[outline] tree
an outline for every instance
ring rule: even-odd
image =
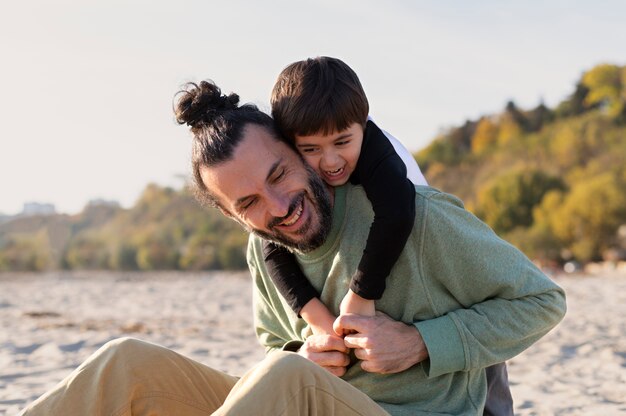
[[[239,270],[247,268],[246,249],[246,243],[248,239],[247,235],[241,234],[242,235],[232,234],[219,246],[218,255],[219,261],[222,269],[233,270]]]
[[[550,176],[541,171],[522,171],[508,173],[497,178],[483,187],[478,194],[476,211],[478,216],[484,219],[497,233],[504,234],[518,227],[530,227],[533,222],[533,208],[540,203],[544,195],[550,190],[565,188],[560,178]]]
[[[582,82],[578,82],[575,89],[574,93],[571,94],[568,99],[560,103],[556,110],[556,118],[564,118],[579,115],[590,109],[585,103],[589,90]]]
[[[0,252],[0,271],[41,271],[47,268],[50,260],[46,248],[38,238],[36,238],[30,237],[12,238],[4,244]]]
[[[624,90],[626,82],[626,67],[623,68],[616,65],[606,64],[602,64],[593,68],[583,75],[582,82],[589,90],[589,92],[585,99],[585,104],[590,105],[599,105],[606,110],[608,116],[615,119],[623,115],[626,98],[626,93]]]
[[[515,139],[519,138],[523,133],[523,129],[513,117],[507,114],[500,117],[498,133],[497,138],[497,142],[499,146],[504,146],[506,145]]]
[[[464,154],[470,149],[471,145],[471,138],[474,134],[476,127],[476,123],[472,121],[468,120],[460,127],[454,128],[448,131],[446,135],[449,142],[451,142],[455,149],[457,154]]]
[[[523,130],[528,131],[528,122],[527,118],[522,111],[520,111],[513,101],[508,101],[505,107],[505,116],[507,116],[518,126]]]
[[[215,239],[213,235],[205,233],[197,233],[190,238],[184,247],[179,262],[180,268],[186,270],[211,270],[219,268],[219,262],[217,254]]]
[[[558,167],[565,169],[569,169],[577,165],[581,165],[585,157],[585,150],[586,148],[584,140],[576,126],[570,123],[563,125],[556,129],[550,142],[550,150],[553,156],[553,160]]]
[[[431,164],[436,163],[441,163],[447,165],[451,165],[456,163],[458,159],[458,153],[451,141],[447,140],[447,136],[440,136],[432,142],[429,146],[417,153],[416,158],[418,163],[422,168],[426,172]]]
[[[620,225],[626,222],[626,185],[610,173],[605,173],[574,184],[570,193],[565,197],[562,204],[550,217],[551,228],[555,234],[574,255],[577,259],[584,262],[600,258],[601,252],[615,244],[616,232]]]
[[[97,236],[86,235],[73,240],[70,244],[65,254],[65,264],[71,269],[106,269],[108,261],[109,255],[106,242]]]
[[[137,254],[136,258],[137,264],[141,270],[176,270],[178,267],[179,253],[177,245],[161,230],[143,235],[140,242],[137,247]]]
[[[497,144],[498,126],[487,117],[482,117],[478,123],[471,141],[471,150],[473,154],[480,155],[493,148]]]
[[[537,107],[529,112],[527,116],[527,127],[529,131],[538,131],[546,124],[553,120],[553,113],[542,101]]]
[[[119,242],[112,250],[108,266],[114,270],[124,270],[126,271],[138,269],[137,258],[137,248],[132,244],[125,242]]]

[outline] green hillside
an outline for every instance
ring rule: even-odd
[[[177,270],[242,269],[246,267],[245,250],[247,235],[238,225],[215,210],[208,210],[200,207],[189,191],[149,185],[134,206],[128,210],[106,205],[89,205],[77,216],[54,215],[23,217],[0,224],[0,270],[102,269],[119,270]]]
[[[521,110],[510,101],[502,113],[467,122],[462,126],[450,129],[415,156],[431,185],[460,197],[472,211],[502,236],[536,259],[554,262],[571,260],[586,261],[625,258],[626,223],[626,67],[605,64],[594,67],[584,74],[572,94],[555,108],[551,109],[542,104],[531,110]]]

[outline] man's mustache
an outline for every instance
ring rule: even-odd
[[[298,195],[294,198],[290,204],[288,212],[285,216],[281,217],[275,217],[268,223],[267,228],[272,230],[276,226],[284,221],[291,216],[296,209],[300,206],[304,198],[304,191]]]

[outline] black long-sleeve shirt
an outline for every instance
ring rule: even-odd
[[[356,185],[362,185],[373,208],[374,216],[362,258],[350,284],[350,289],[364,299],[380,299],[385,289],[385,280],[399,257],[411,232],[415,217],[415,186],[407,177],[407,168],[389,140],[371,120],[367,122],[357,165],[349,180]],[[301,271],[293,255],[287,249],[267,241],[263,247],[266,266],[275,285],[294,311],[299,314],[302,307],[318,294]]]

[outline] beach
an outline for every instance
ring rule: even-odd
[[[58,272],[42,274],[0,274],[0,415],[15,415],[27,404],[54,386],[97,349],[112,339],[129,336],[160,344],[205,364],[235,375],[241,375],[265,355],[255,338],[252,324],[251,283],[247,272],[160,273]],[[517,415],[613,415],[626,414],[626,274],[606,272],[595,276],[582,275],[554,276],[555,280],[567,291],[569,312],[563,322],[554,330],[526,351],[509,361],[509,377]]]

